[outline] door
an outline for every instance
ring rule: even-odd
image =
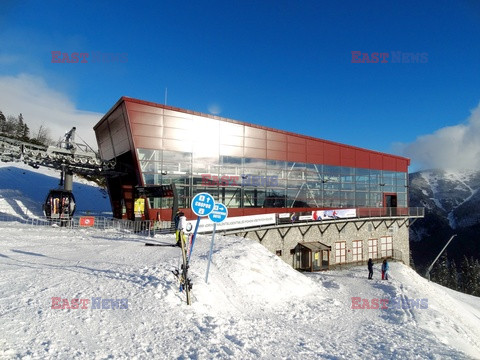
[[[396,215],[397,199],[397,194],[393,193],[384,193],[384,208],[387,208],[387,214],[388,216],[392,215]]]

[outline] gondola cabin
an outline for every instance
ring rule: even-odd
[[[61,189],[57,189],[55,190],[50,190],[50,191],[43,205],[44,214],[47,218],[52,219],[70,219],[74,214],[76,206],[74,197],[73,192]]]

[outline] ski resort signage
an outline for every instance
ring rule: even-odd
[[[312,214],[312,219],[315,220],[337,219],[340,218],[354,218],[357,216],[355,207],[352,209],[345,209],[327,210],[323,210],[313,211]]]
[[[224,205],[220,203],[215,203],[213,211],[208,215],[209,219],[216,224],[222,222],[227,218],[228,214],[228,210],[225,205]]]
[[[261,214],[257,215],[234,217],[227,218],[222,222],[217,224],[216,230],[227,230],[240,229],[252,227],[268,225],[272,225],[276,223],[276,214]],[[198,233],[208,233],[212,232],[215,223],[209,219],[203,219],[201,224],[198,227]],[[194,229],[197,225],[197,221],[193,220],[194,221],[187,221],[187,229],[189,228]]]
[[[211,212],[213,211],[213,207],[215,202],[213,197],[210,194],[206,193],[198,193],[192,200],[191,206],[192,210],[196,215],[200,217],[202,216],[206,216]]]

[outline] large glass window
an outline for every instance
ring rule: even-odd
[[[383,207],[384,192],[397,194],[397,207],[406,207],[408,202],[408,178],[406,172],[399,172],[284,161],[228,156],[212,157],[198,156],[187,152],[137,149],[137,155],[144,185],[169,184],[175,183],[181,197],[179,207],[190,207],[189,200],[197,193],[207,191],[229,207],[313,207],[317,208],[356,207]],[[151,206],[166,206],[161,200],[152,200]]]

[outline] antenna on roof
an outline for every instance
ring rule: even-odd
[[[164,105],[167,105],[167,93],[168,89],[166,87],[165,90],[165,98]]]

